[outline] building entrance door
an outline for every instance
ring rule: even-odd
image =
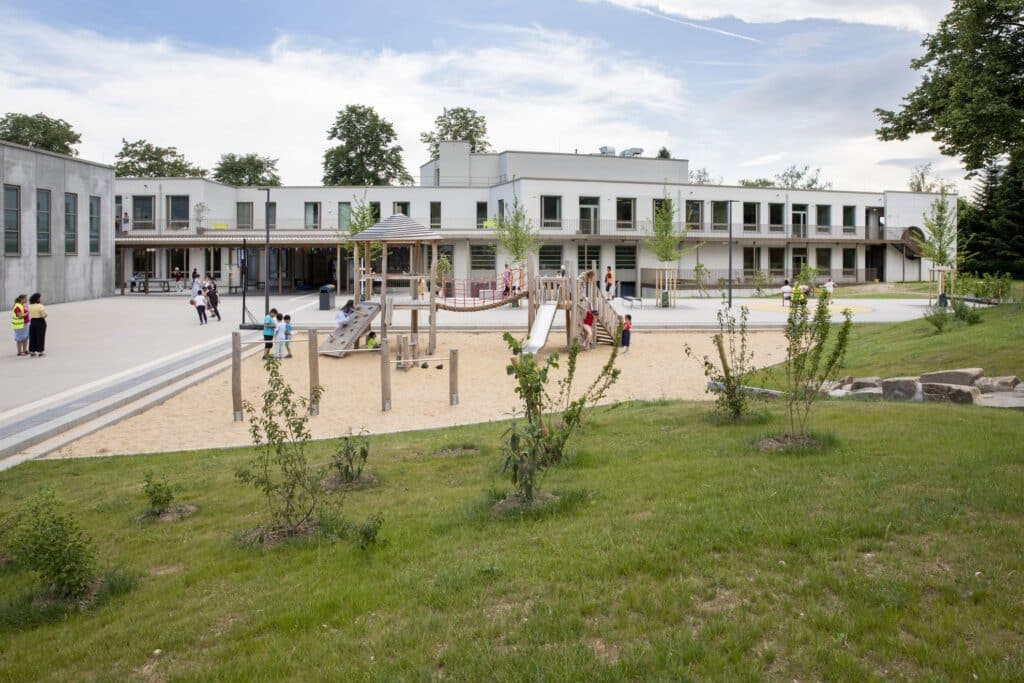
[[[806,248],[792,248],[792,274],[793,278],[797,277],[807,263],[807,252]]]
[[[807,205],[793,205],[792,217],[792,235],[795,237],[807,237]]]

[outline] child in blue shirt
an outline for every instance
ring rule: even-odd
[[[290,347],[290,342],[292,338],[292,327],[290,315],[284,315],[285,329],[285,339],[284,348],[287,353],[286,357],[289,358],[293,357]]]

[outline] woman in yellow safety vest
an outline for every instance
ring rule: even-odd
[[[29,314],[27,306],[27,294],[20,294],[16,299],[12,308],[11,315],[11,326],[14,332],[14,336],[17,348],[17,355],[20,357],[29,355],[27,350],[29,330]]]

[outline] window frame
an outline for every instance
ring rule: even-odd
[[[846,234],[856,234],[856,223],[857,209],[856,205],[843,205],[842,212],[843,210],[843,232]],[[850,217],[848,220],[848,213]]]
[[[190,225],[191,214],[190,199],[190,195],[167,195],[165,199],[167,220],[166,222],[168,229],[175,230],[188,229]],[[173,219],[173,201],[184,199],[185,219]]]
[[[268,202],[264,201],[264,219],[267,223],[268,229],[277,229],[277,202],[275,201]]]
[[[89,251],[89,255],[99,255],[101,252],[100,248],[101,232],[102,200],[100,196],[89,196],[89,225],[88,229]]]
[[[768,204],[769,210],[768,223],[770,232],[785,232],[786,203],[781,203],[771,202]],[[779,215],[780,221],[774,221],[773,214],[775,210],[779,210]]]
[[[620,245],[615,245],[614,252],[614,267],[616,272],[623,270],[636,270],[638,261],[638,249],[636,245],[632,244]],[[632,254],[629,260],[620,260],[620,255],[628,252]]]
[[[743,230],[747,232],[759,232],[761,212],[760,214],[761,202],[742,202],[742,210]],[[747,217],[747,209],[752,206],[754,209],[754,218],[753,222],[748,222]]]
[[[832,225],[832,205],[827,205],[815,204],[815,219],[816,231],[819,233],[830,233]]]
[[[245,230],[250,230],[254,229],[254,202],[249,201],[247,202],[236,202],[236,229]],[[241,211],[243,207],[248,207],[248,222],[246,223],[241,220]]]
[[[685,201],[685,223],[687,228],[700,230],[702,229],[704,213],[704,200],[685,200]],[[692,220],[692,209],[696,208],[696,220]]]
[[[822,272],[823,275],[827,277],[831,275],[832,265],[832,247],[815,247],[815,268]],[[820,262],[820,258],[823,253],[828,253],[828,263],[827,267],[823,267]],[[827,273],[823,272],[827,269]]]
[[[78,220],[79,210],[77,193],[71,193],[65,192],[64,203],[64,255],[78,255]],[[68,208],[68,203],[69,199],[74,200],[70,203],[74,210],[69,213]],[[69,233],[69,227],[73,228]]]
[[[485,229],[488,218],[488,213],[489,205],[487,201],[476,201],[476,229]],[[482,207],[482,213],[480,212]]]
[[[303,228],[306,230],[320,230],[322,225],[322,211],[321,202],[315,201],[310,202],[304,202],[303,207]],[[309,223],[308,218],[308,211],[309,207],[313,207],[314,223]]]
[[[396,215],[400,214],[408,217],[411,212],[411,202],[407,201],[393,201],[393,208],[392,215]],[[404,207],[404,211],[400,210]]]
[[[45,188],[36,188],[36,236],[37,254],[42,255],[50,255],[52,252],[52,191]],[[41,193],[45,193],[46,199],[45,211],[40,209],[40,199]],[[43,226],[41,216],[45,216],[45,232],[40,231]],[[44,249],[42,239],[45,234],[45,247]]]
[[[338,230],[348,234],[351,230],[352,202],[337,202],[337,210]]]
[[[538,270],[543,271],[559,271],[564,263],[564,245],[560,243],[542,244],[538,249]],[[557,249],[557,258],[554,267],[551,267],[552,259],[552,251]]]
[[[636,201],[636,197],[616,197],[615,220],[616,230],[636,230],[637,222]],[[629,221],[620,218],[620,208],[625,205],[629,205],[630,217]],[[622,204],[625,202],[629,204]]]
[[[4,183],[3,188],[3,239],[4,255],[17,256],[21,255],[21,186]],[[12,207],[8,201],[8,193],[12,190],[15,196],[15,200]],[[14,249],[8,249],[8,239],[13,236],[16,245]],[[13,219],[13,230],[8,224]]]
[[[590,261],[592,260],[597,262],[598,272],[602,268],[601,257],[601,245],[598,243],[581,242],[577,244],[577,260],[578,272],[582,273],[588,270]],[[591,259],[590,256],[595,254],[597,258]]]
[[[496,271],[497,261],[497,244],[469,244],[470,252],[470,271]],[[480,263],[484,263],[486,267],[477,267]],[[490,263],[490,266],[486,266],[486,263]],[[484,261],[479,261],[479,259],[484,259]]]
[[[841,260],[842,266],[842,274],[845,276],[855,276],[857,268],[857,251],[856,247],[843,247],[842,252]],[[852,267],[847,267],[846,262],[846,258],[848,254],[852,254]]]
[[[442,225],[443,213],[442,203],[439,201],[431,201],[429,204],[429,225],[430,229],[440,229]],[[436,220],[435,217],[435,208],[436,210]]]
[[[156,230],[156,195],[132,195],[132,210],[130,218],[132,230]],[[140,202],[137,200],[145,200],[148,204],[150,208],[150,218],[141,220],[137,216]]]
[[[711,227],[713,231],[726,231],[729,227],[729,202],[724,200],[711,200]],[[724,221],[716,221],[716,208],[724,208]]]
[[[550,195],[542,195],[540,198],[541,220],[541,228],[554,228],[558,229],[562,228],[562,220],[563,216],[562,207],[562,196]],[[546,203],[551,200],[555,201],[554,206],[556,210],[556,218],[548,218],[546,212]]]

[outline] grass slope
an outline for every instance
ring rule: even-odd
[[[522,519],[491,518],[492,487],[503,487],[497,445],[504,425],[496,424],[375,437],[371,466],[382,486],[349,494],[345,511],[354,520],[382,510],[389,544],[364,554],[348,543],[302,542],[265,551],[241,548],[232,537],[262,520],[261,499],[232,481],[246,449],[70,461],[31,462],[0,474],[0,505],[4,510],[44,486],[55,486],[70,503],[110,564],[120,563],[141,577],[138,588],[88,613],[29,628],[12,623],[14,611],[1,605],[26,593],[31,578],[10,568],[0,574],[0,670],[5,680],[178,680],[182,679],[487,680],[880,680],[928,678],[1007,680],[1024,678],[1024,555],[1024,461],[1020,413],[941,405],[823,404],[814,421],[836,443],[825,455],[763,455],[751,451],[754,439],[782,429],[781,414],[762,425],[716,426],[706,418],[708,405],[662,402],[604,408],[585,433],[575,462],[548,475],[545,488],[563,495],[560,509]],[[178,499],[201,506],[197,515],[174,524],[140,524],[142,474],[150,468],[179,484]],[[319,442],[316,457],[326,459],[329,445]]]

